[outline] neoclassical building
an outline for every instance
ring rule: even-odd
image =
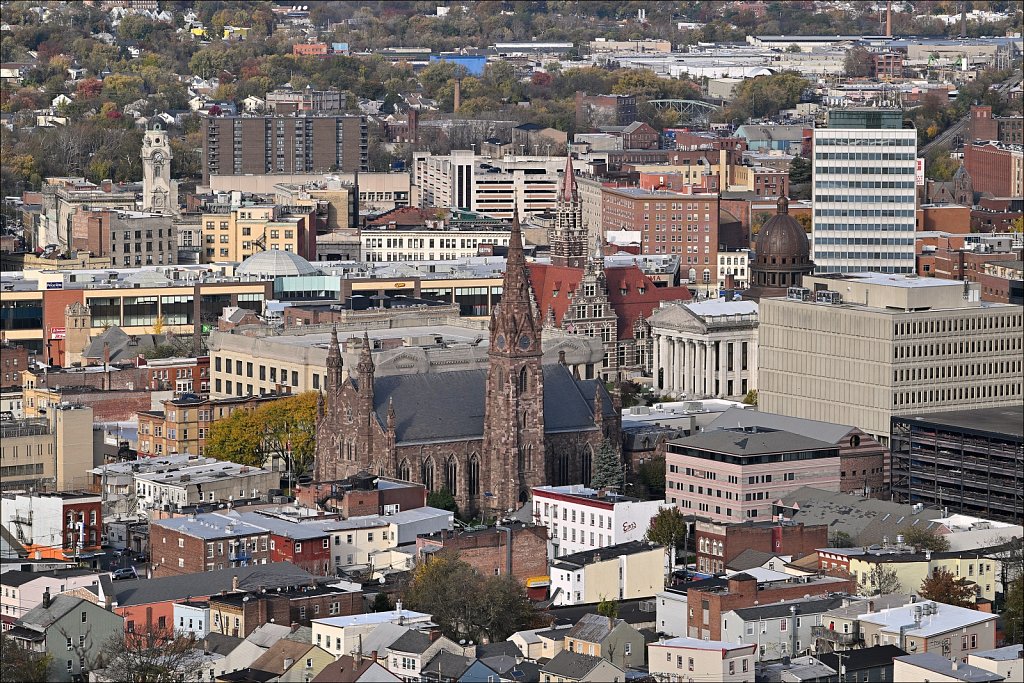
[[[532,487],[548,484],[590,483],[595,452],[605,439],[620,447],[620,405],[599,380],[578,378],[564,362],[542,365],[541,324],[535,313],[523,250],[519,221],[513,221],[501,303],[492,312],[487,369],[377,377],[367,339],[354,373],[343,375],[341,351],[336,335],[332,335],[326,362],[327,370],[326,392],[318,411],[315,481],[323,486],[361,471],[422,483],[429,491],[450,490],[463,513],[501,516],[527,502]]]
[[[757,385],[758,305],[751,301],[706,300],[698,302],[677,302],[665,304],[649,317],[653,342],[654,390],[689,398],[718,397],[741,397]]]

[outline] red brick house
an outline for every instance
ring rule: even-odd
[[[756,522],[733,524],[697,521],[695,531],[695,546],[697,550],[697,571],[713,573],[722,572],[731,561],[748,548],[771,554],[791,555],[796,559],[828,545],[828,527],[824,525],[806,526],[802,523]]]

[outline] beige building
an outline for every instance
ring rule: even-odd
[[[361,260],[365,262],[454,260],[477,256],[482,245],[507,247],[510,233],[507,227],[503,225],[488,229],[460,230],[423,229],[392,229],[388,227],[373,229],[365,228],[360,231]]]
[[[835,276],[805,276],[802,289],[791,289],[789,297],[761,299],[759,310],[758,379],[760,408],[766,412],[836,423],[854,424],[887,446],[891,417],[931,412],[1020,405],[1022,398],[1022,341],[1024,337],[1024,307],[979,301],[977,286],[951,281],[910,276],[863,273]]]
[[[968,664],[1004,677],[1006,681],[1015,681],[1024,680],[1024,659],[1022,655],[1023,645],[1015,644],[992,650],[973,653],[968,656]]]
[[[648,671],[655,680],[683,682],[696,681],[719,681],[725,683],[752,683],[755,679],[754,669],[756,644],[739,644],[685,637],[679,637],[648,644]]]
[[[893,658],[893,680],[897,683],[916,683],[922,681],[929,683],[1000,683],[1016,679],[1005,678],[995,673],[958,660],[952,660],[934,652],[922,652]]]
[[[999,563],[990,557],[970,552],[959,552],[885,553],[864,552],[860,549],[832,550],[839,553],[849,550],[849,572],[861,588],[863,594],[871,594],[873,583],[871,579],[872,570],[879,566],[894,571],[900,583],[899,592],[918,593],[925,579],[939,569],[943,569],[955,577],[965,579],[973,585],[978,600],[995,601],[1000,575]]]
[[[555,605],[560,606],[598,603],[603,600],[624,600],[653,597],[664,589],[667,556],[663,547],[650,545],[645,542],[632,541],[615,545],[576,553],[559,557],[550,563],[551,592]]]
[[[431,615],[404,609],[399,599],[395,610],[357,615],[329,617],[312,620],[312,642],[338,657],[358,650],[361,639],[366,637],[381,624],[397,624],[416,630],[428,628],[431,623]]]
[[[93,412],[91,407],[56,403],[45,409],[46,416],[7,421],[0,424],[0,490],[24,490],[30,488],[37,490],[64,491],[87,488],[92,480],[86,471],[94,465],[93,461],[96,445],[102,441],[102,430],[93,430]]]
[[[204,263],[223,261],[242,261],[258,252],[280,250],[297,254],[309,260],[315,260],[315,213],[312,206],[299,206],[285,207],[273,204],[233,206],[225,212],[204,213],[202,217],[203,248],[199,260]]]

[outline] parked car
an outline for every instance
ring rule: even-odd
[[[125,568],[121,568],[114,570],[111,574],[112,580],[129,579],[134,579],[139,577],[134,567],[127,567]]]

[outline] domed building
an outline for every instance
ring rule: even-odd
[[[767,221],[761,228],[755,243],[755,258],[750,270],[751,288],[761,296],[773,296],[784,295],[787,288],[801,285],[803,276],[811,273],[815,267],[810,258],[810,247],[807,235],[803,227],[788,212],[788,199],[781,196],[778,202],[778,213]]]
[[[256,253],[244,260],[235,270],[236,275],[267,279],[286,276],[316,275],[319,271],[306,259],[292,252],[277,250],[269,250]]]

